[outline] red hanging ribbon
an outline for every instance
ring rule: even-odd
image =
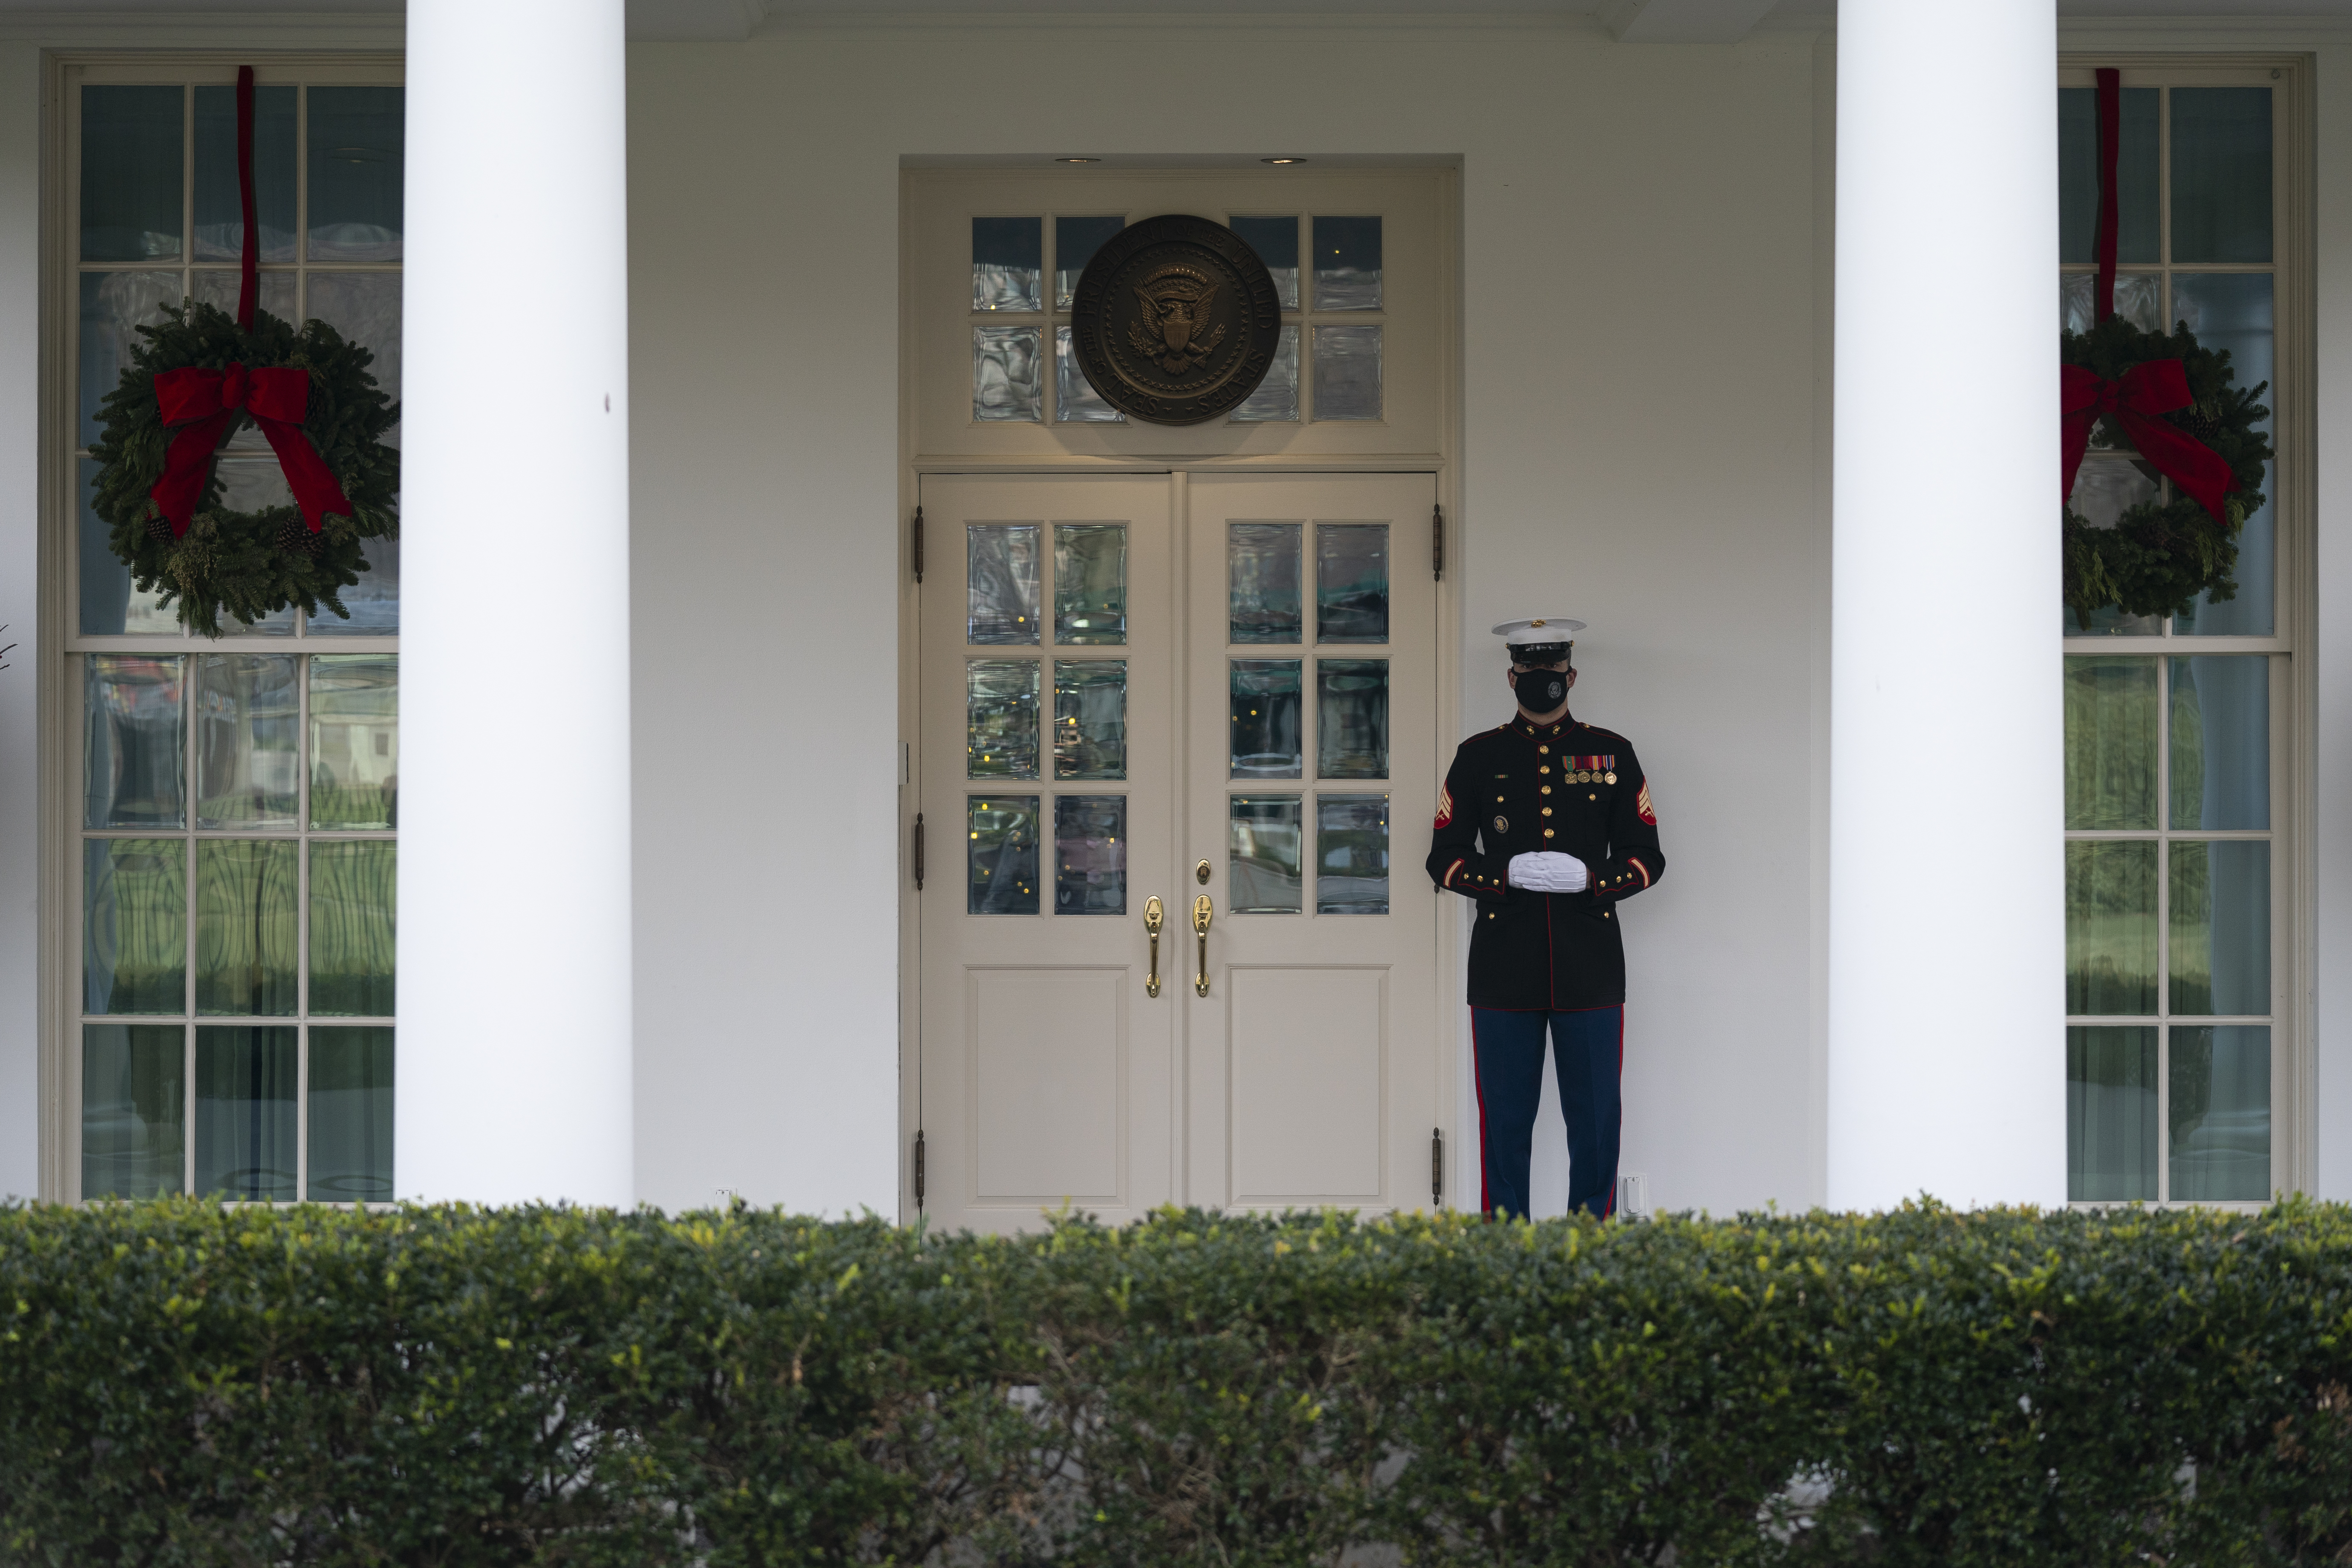
[[[258,251],[257,205],[253,173],[254,121],[254,73],[250,66],[239,68],[236,90],[237,164],[242,221],[241,281],[236,320],[240,329],[250,331],[257,301],[257,269]]]
[[[2064,465],[2063,498],[2071,497],[2092,428],[2102,415],[2114,416],[2131,443],[2149,462],[2226,527],[2224,499],[2235,481],[2228,464],[2211,449],[2158,416],[2192,403],[2181,361],[2165,360],[2140,363],[2112,382],[2080,365],[2062,365],[2063,450]]]
[[[2095,321],[2103,321],[2116,313],[2114,301],[2118,226],[2117,176],[2119,144],[2119,70],[2102,68],[2095,72],[2100,199],[2095,243],[2096,276]]]
[[[310,532],[320,532],[325,513],[349,516],[352,508],[334,476],[303,431],[309,388],[309,372],[291,367],[251,369],[234,363],[225,372],[193,366],[162,373],[153,379],[164,426],[176,430],[169,447],[163,472],[150,495],[177,539],[184,535],[206,488],[215,454],[240,416],[250,416],[270,443]]]

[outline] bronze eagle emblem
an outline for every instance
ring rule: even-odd
[[[1141,309],[1141,321],[1129,322],[1129,341],[1135,352],[1155,362],[1164,373],[1179,374],[1197,367],[1227,334],[1223,325],[1206,331],[1210,309],[1219,291],[1218,285],[1203,274],[1185,266],[1163,267],[1133,289]]]

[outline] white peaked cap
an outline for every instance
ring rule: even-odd
[[[1570,641],[1574,634],[1585,628],[1586,623],[1567,617],[1549,616],[1510,621],[1493,626],[1493,634],[1505,637],[1507,646],[1539,645]]]

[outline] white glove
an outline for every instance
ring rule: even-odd
[[[1539,851],[1515,855],[1508,863],[1507,880],[1512,887],[1549,893],[1574,893],[1585,890],[1589,882],[1589,869],[1580,859],[1559,852]]]

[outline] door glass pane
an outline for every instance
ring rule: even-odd
[[[2151,841],[2073,841],[2066,843],[2067,1010],[2070,1015],[2153,1015],[2157,1003],[2158,931],[2157,845]]]
[[[1039,422],[1041,418],[1041,329],[1035,326],[982,325],[972,328],[973,420],[987,422]]]
[[[391,1017],[395,1005],[396,844],[390,840],[313,841],[310,856],[310,1012],[313,1015]]]
[[[1066,423],[1125,423],[1126,416],[1108,402],[1091,384],[1075,353],[1071,328],[1066,325],[1055,326],[1055,420]]]
[[[2120,91],[2117,184],[2117,257],[2124,262],[2158,261],[2159,89],[2126,87]],[[2060,243],[2062,262],[2095,262],[2100,190],[2095,89],[2077,88],[2059,90]]]
[[[1127,668],[1126,660],[1056,661],[1055,667],[1055,715],[1054,745],[1056,779],[1124,779],[1127,775]]]
[[[178,629],[173,611],[163,605],[156,589],[134,589],[130,570],[113,553],[110,546],[110,526],[95,511],[95,485],[101,468],[96,461],[86,458],[76,460],[79,498],[76,548],[79,626],[85,635],[117,635],[126,633],[174,634]]]
[[[389,654],[314,656],[310,661],[311,818],[313,827],[341,829],[388,829],[396,826],[399,756],[397,656]]]
[[[184,839],[113,838],[85,841],[84,1012],[101,1015],[181,1014],[186,1007],[186,848]]]
[[[180,86],[118,85],[82,88],[80,259],[98,262],[151,260],[180,257],[183,207],[184,89]]]
[[[307,316],[325,321],[352,342],[368,350],[373,358],[367,368],[387,397],[397,403],[402,394],[402,275],[396,271],[341,272],[313,271],[307,278]],[[395,423],[382,438],[387,446],[398,447],[401,427]],[[364,592],[364,580],[361,589],[345,588],[342,597],[358,616],[352,595]],[[371,561],[381,542],[370,541],[367,547]]]
[[[2078,471],[2076,486],[2066,504],[2093,528],[2113,528],[2126,510],[2158,500],[2158,485],[2131,461],[2086,458]],[[2064,635],[2156,636],[2161,633],[2161,617],[2127,616],[2113,605],[2097,610],[2085,622],[2071,605],[2063,607]]]
[[[2067,1033],[2068,1192],[2069,1201],[2155,1201],[2158,1197],[2158,1057],[2156,1027],[2150,1026],[2069,1026]]]
[[[2262,656],[2207,657],[2169,659],[2171,695],[2169,759],[2170,826],[2177,829],[2258,829],[2269,827],[2269,661]]]
[[[1297,215],[1277,216],[1233,216],[1227,226],[1254,250],[1273,279],[1281,309],[1292,311],[1299,308],[1299,222]]]
[[[1317,798],[1317,912],[1339,914],[1384,914],[1389,912],[1389,863],[1388,798],[1387,795],[1323,795]]]
[[[1302,641],[1301,578],[1302,524],[1292,522],[1239,522],[1229,525],[1229,639],[1234,644],[1295,644]]]
[[[2267,1026],[2205,1026],[2171,1028],[2168,1110],[2170,1197],[2176,1201],[2266,1201],[2271,1198],[2271,1031]]]
[[[2189,326],[2203,348],[2230,352],[2234,387],[2250,390],[2264,383],[2270,385],[2259,401],[2273,411],[2257,421],[2256,428],[2274,429],[2276,399],[2274,280],[2268,273],[2175,273],[2172,281],[2172,316]]]
[[[2078,657],[2064,659],[2065,773],[2065,827],[2072,829],[2152,829],[2157,826],[2158,763],[2158,663],[2153,658]]]
[[[295,826],[298,813],[299,699],[294,656],[239,653],[198,655],[194,724],[197,756],[197,826],[204,828]]]
[[[1039,696],[1039,666],[1035,660],[974,659],[968,662],[968,777],[1034,778],[1039,776],[1037,725]]]
[[[244,1016],[287,1016],[297,1013],[297,968],[298,844],[290,839],[199,839],[196,845],[196,1010],[203,1015]]]
[[[177,315],[183,289],[181,273],[171,271],[86,272],[79,275],[77,355],[80,445],[87,447],[96,440],[105,422],[100,407],[105,398],[118,389],[122,373],[140,342],[135,329]]]
[[[85,826],[91,827],[179,827],[184,825],[184,742],[183,685],[185,660],[179,657],[92,655],[84,656],[86,752]]]
[[[396,86],[309,87],[309,258],[315,261],[396,261],[403,255],[404,153],[404,89]],[[488,243],[493,237],[474,236],[476,243]]]
[[[1126,797],[1116,795],[1059,795],[1055,801],[1055,912],[1062,914],[1124,914],[1126,910]]]
[[[1387,777],[1388,660],[1328,659],[1318,660],[1318,777],[1326,779],[1368,779]]]
[[[183,1025],[92,1025],[83,1027],[81,1196],[86,1200],[147,1197],[181,1192],[184,1173],[184,1030]]]
[[[2266,467],[2263,505],[2248,516],[2238,535],[2238,557],[2231,575],[2237,590],[2231,599],[2216,602],[2209,590],[2199,593],[2188,612],[2175,618],[2175,632],[2179,635],[2270,637],[2274,631],[2277,581],[2275,505],[2277,470],[2274,463]]]
[[[2147,331],[2164,331],[2160,277],[2157,275],[2119,273],[2116,280],[2114,300],[2116,314]],[[2095,276],[2085,272],[2061,275],[2061,320],[2065,331],[2086,333],[2096,322]]]
[[[1302,766],[1300,705],[1301,660],[1230,660],[1231,777],[1299,778]]]
[[[1381,327],[1374,325],[1317,325],[1314,330],[1314,418],[1319,421],[1379,420],[1382,416]]]
[[[1318,216],[1312,220],[1315,270],[1313,308],[1319,311],[1380,310],[1382,306],[1382,220],[1377,216]]]
[[[1229,888],[1234,913],[1296,913],[1302,909],[1302,800],[1294,795],[1233,797],[1229,804]]]
[[[2271,1010],[2269,843],[2260,840],[2177,841],[2170,846],[2169,923],[2170,1010],[2177,1015],[2267,1015]]]
[[[1124,523],[1062,523],[1055,526],[1055,641],[1065,646],[1119,646],[1127,641],[1127,529]]]
[[[2171,89],[2171,245],[2174,262],[2266,262],[2272,259],[2273,143],[2271,90],[2265,88],[2175,88]]]
[[[967,529],[968,585],[967,643],[977,645],[1036,645],[1040,640],[1038,525],[1034,523],[968,524]]]
[[[1230,422],[1296,422],[1299,419],[1298,326],[1287,323],[1280,328],[1269,369],[1262,381],[1228,417]]]
[[[972,221],[972,310],[1035,311],[1041,309],[1039,285],[1043,263],[1042,218],[1031,217],[975,217]]]
[[[243,223],[237,158],[236,89],[230,86],[198,86],[194,89],[194,256],[197,260],[238,260],[242,256]],[[289,86],[257,86],[254,90],[253,166],[260,261],[293,261],[296,225],[296,88]]]
[[[394,1066],[393,1028],[385,1026],[313,1027],[310,1033],[309,1140],[307,1197],[319,1202],[389,1202],[394,1198],[393,1164]]]
[[[1318,523],[1317,528],[1318,642],[1328,643],[1385,643],[1388,639],[1389,602],[1388,524]]]
[[[1123,216],[1056,216],[1055,225],[1055,310],[1068,310],[1084,268],[1099,247],[1126,226]]]
[[[1033,795],[968,797],[968,912],[973,914],[1035,914],[1039,912],[1037,834],[1040,796]]]
[[[254,1201],[291,1202],[297,1198],[299,1031],[291,1026],[211,1026],[196,1030],[195,1194]]]

